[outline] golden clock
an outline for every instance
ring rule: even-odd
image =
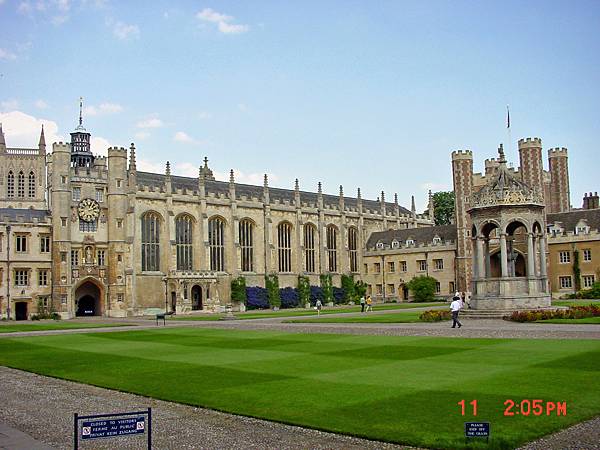
[[[86,222],[92,222],[96,220],[99,216],[100,211],[100,207],[96,201],[92,199],[87,198],[82,200],[79,204],[78,209],[79,218]]]

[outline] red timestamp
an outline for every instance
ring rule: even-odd
[[[562,402],[546,401],[539,399],[532,399],[534,400],[524,399],[519,401],[515,401],[511,399],[507,399],[504,403],[505,408],[503,416],[513,416],[517,415],[524,416],[543,416],[541,415],[550,416],[554,415],[559,416],[567,416],[567,402]],[[472,411],[472,415],[476,417],[478,410],[478,400],[473,400],[467,403],[464,399],[457,403],[461,408],[461,414],[464,416],[470,408]]]

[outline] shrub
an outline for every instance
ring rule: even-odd
[[[519,322],[532,322],[541,320],[558,319],[578,319],[590,317],[600,317],[600,305],[583,305],[581,306],[574,306],[570,307],[566,310],[554,310],[532,311],[515,311],[509,316],[505,316],[504,319],[507,320]]]
[[[367,284],[361,280],[356,281],[354,288],[356,297],[358,300],[362,297],[366,296],[367,288]]]
[[[246,283],[245,278],[240,276],[240,277],[236,278],[231,281],[231,300],[235,302],[244,303],[246,302]]]
[[[357,299],[355,289],[354,275],[349,275],[341,274],[341,287],[344,293],[343,298],[344,302],[351,302],[351,301],[355,302]]]
[[[431,322],[442,321],[451,319],[451,315],[450,311],[444,310],[425,310],[419,317],[420,320],[427,322]]]
[[[600,281],[594,283],[591,288],[579,291],[577,294],[571,294],[574,296],[571,298],[586,299],[600,299]]]
[[[246,287],[246,305],[248,309],[269,309],[269,304],[267,294],[267,290],[261,287],[256,286],[252,287]]]
[[[281,300],[280,296],[279,287],[278,276],[275,274],[265,275],[265,282],[267,293],[268,302],[271,308],[277,308],[281,307]]]
[[[299,299],[298,292],[295,288],[288,287],[280,289],[281,308],[293,308],[298,307],[299,303]]]
[[[333,287],[333,300],[334,304],[342,304],[346,302],[346,298],[345,291],[343,288]]]
[[[298,279],[298,288],[297,286],[298,299],[301,306],[303,306],[310,301],[311,293],[311,289],[308,277],[304,276],[299,276]]]
[[[407,283],[408,288],[413,294],[413,302],[430,302],[434,300],[435,291],[436,285],[436,279],[432,277],[426,276],[419,276],[415,277]]]
[[[50,314],[50,318],[54,320],[61,320],[61,315],[56,312],[51,312]]]
[[[322,291],[322,295],[323,299],[322,302],[326,303],[333,302],[334,300],[332,281],[332,277],[331,274],[321,274],[320,277],[320,282]]]

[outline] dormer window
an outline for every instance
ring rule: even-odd
[[[379,251],[380,250],[384,249],[384,243],[380,241],[378,243],[377,241],[376,247]]]
[[[582,221],[579,221],[575,228],[575,234],[585,234],[589,233],[589,228],[585,220],[580,220]]]
[[[433,244],[436,245],[441,244],[442,242],[441,238],[439,236],[435,236],[433,239]]]
[[[394,239],[391,244],[391,248],[394,249],[396,249],[400,248],[400,242]]]
[[[406,246],[413,246],[415,243],[414,239],[410,238],[406,240]]]

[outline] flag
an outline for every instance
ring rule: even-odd
[[[509,108],[507,105],[507,128],[510,128],[510,115]]]

